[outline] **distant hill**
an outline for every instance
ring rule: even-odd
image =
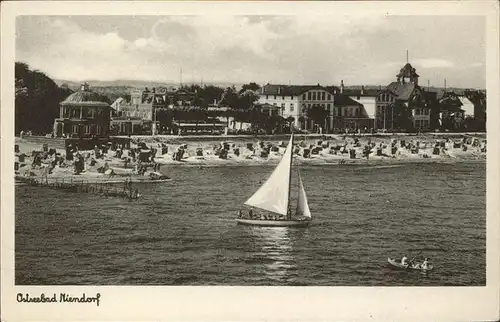
[[[145,81],[141,80],[116,80],[110,81],[88,80],[79,82],[64,80],[53,80],[60,86],[66,84],[70,88],[79,88],[83,82],[87,82],[91,88],[100,87],[118,87],[139,88],[143,88],[148,87],[148,88],[165,86],[172,87],[179,87],[180,83],[168,82]],[[237,88],[244,84],[230,83],[217,82],[215,83],[204,83],[204,85],[212,85],[225,88],[230,87],[234,85]],[[183,83],[183,85],[190,85],[193,83]],[[200,85],[197,82],[196,85]]]

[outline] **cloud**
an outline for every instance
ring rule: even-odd
[[[467,25],[458,18],[443,19],[447,29],[444,29],[440,19],[416,17],[317,15],[305,14],[299,18],[295,16],[239,16],[217,15],[185,16],[122,16],[95,16],[89,17],[43,16],[19,17],[16,26],[16,59],[25,62],[55,78],[73,80],[92,80],[139,79],[159,81],[178,81],[181,67],[184,82],[198,82],[202,77],[205,82],[264,82],[308,84],[338,84],[342,79],[352,84],[383,84],[394,80],[396,74],[404,64],[406,49],[410,49],[410,61],[422,77],[442,77],[434,71],[446,69],[447,79],[456,83],[468,81],[469,77],[475,82],[485,83],[482,69],[471,68],[460,71],[455,66],[474,66],[485,58],[481,35],[482,24],[468,19]],[[451,30],[456,34],[476,34],[475,38],[468,37],[459,41],[447,34]],[[422,27],[415,29],[415,22],[422,22]],[[461,27],[466,26],[478,29],[471,31]],[[412,54],[424,58],[412,59]]]
[[[454,63],[448,60],[437,58],[427,58],[423,59],[415,59],[413,64],[416,66],[423,68],[452,68],[456,65]]]

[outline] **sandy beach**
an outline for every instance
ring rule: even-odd
[[[84,161],[83,172],[75,174],[74,160],[66,160],[64,149],[51,149],[50,143],[45,153],[41,144],[32,143],[26,138],[16,138],[16,144],[19,148],[15,158],[19,165],[15,174],[19,177],[44,177],[51,180],[61,179],[97,182],[121,182],[127,179],[137,182],[146,182],[152,179],[152,172],[169,174],[165,166],[206,166],[273,165],[279,161],[288,143],[289,136],[250,137],[213,137],[208,136],[192,137],[164,136],[146,137],[132,137],[131,149],[124,149],[118,152],[110,149],[102,150],[79,151],[74,153],[81,155]],[[411,162],[441,162],[486,161],[486,141],[485,134],[447,134],[403,135],[354,136],[335,135],[321,136],[312,136],[296,135],[294,142],[295,164],[333,166],[365,163],[386,165]],[[139,162],[138,153],[150,153],[153,157],[144,162]],[[41,164],[34,166],[32,161],[37,153],[42,155]],[[141,165],[145,168],[140,170]]]

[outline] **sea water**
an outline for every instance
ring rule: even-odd
[[[144,198],[134,201],[25,186],[16,187],[15,228],[15,284],[128,285],[319,285],[342,286],[421,285],[486,285],[486,261],[485,162],[459,162],[455,163],[414,163],[391,166],[350,165],[304,166],[300,168],[313,216],[313,225],[308,228],[271,228],[240,226],[234,220],[246,199],[253,194],[272,172],[273,166],[192,167],[163,166],[161,171],[173,178],[172,182],[150,185],[136,185]],[[420,253],[419,257],[428,257],[436,269],[426,276],[417,272],[395,271],[387,267],[387,258],[405,255],[410,258]]]

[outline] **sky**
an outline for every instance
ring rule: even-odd
[[[102,81],[119,80],[141,80],[179,83],[182,75],[182,83],[242,83],[309,84],[338,85],[342,79],[346,85],[384,85],[396,80],[396,75],[406,62],[408,49],[409,61],[419,74],[421,85],[443,86],[445,77],[449,87],[485,88],[485,18],[478,16],[354,16],[336,15],[258,16],[212,15],[178,16],[18,16],[16,22],[16,61],[22,61],[54,78],[73,81],[96,80]]]

